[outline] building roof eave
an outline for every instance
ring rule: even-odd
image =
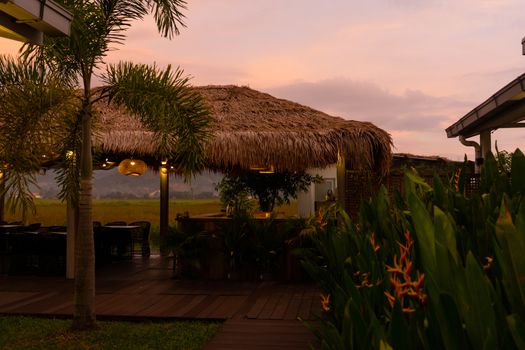
[[[521,120],[525,117],[521,112],[525,103],[525,74],[522,75],[510,82],[482,103],[446,129],[447,137],[451,138],[459,136],[469,137],[474,136],[485,130],[493,130],[510,123],[514,123]]]

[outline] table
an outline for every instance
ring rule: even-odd
[[[11,231],[11,230],[16,231],[20,228],[24,226],[20,225],[8,224],[3,224],[1,225],[0,226],[0,233],[7,233]]]
[[[28,231],[26,232],[10,232],[0,233],[0,273],[17,274],[32,274],[59,275],[65,273],[66,253],[66,232],[48,232]]]

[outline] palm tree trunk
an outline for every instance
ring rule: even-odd
[[[92,221],[92,178],[91,129],[91,105],[88,97],[85,101],[81,114],[82,122],[82,145],[80,158],[81,162],[81,185],[79,203],[78,230],[75,245],[75,306],[72,329],[87,329],[94,328],[96,319],[94,307],[95,287],[94,256],[94,245]]]

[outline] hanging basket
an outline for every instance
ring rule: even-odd
[[[137,159],[126,159],[122,161],[121,161],[118,167],[118,171],[122,174],[128,176],[128,175],[135,176],[140,176],[144,174],[147,170],[147,166],[145,162],[141,160]]]

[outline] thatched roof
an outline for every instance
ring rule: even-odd
[[[210,144],[207,148],[207,160],[209,168],[226,169],[235,167],[248,168],[254,165],[272,165],[277,169],[299,170],[315,167],[324,167],[337,162],[338,151],[345,153],[350,167],[357,169],[375,169],[383,172],[388,169],[392,157],[391,150],[392,140],[388,133],[368,122],[353,121],[331,116],[303,105],[262,93],[246,87],[230,86],[206,86],[196,88],[205,99],[216,122]],[[105,152],[151,155],[154,149],[155,141],[152,133],[147,131],[135,118],[130,117],[126,111],[102,103],[97,106],[101,114],[99,134],[95,136],[94,143]]]

